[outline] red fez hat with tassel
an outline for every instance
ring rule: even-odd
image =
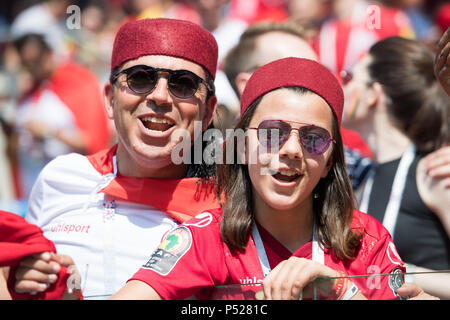
[[[196,24],[188,21],[173,19],[160,18],[156,19],[146,19],[129,22],[125,24],[121,27],[116,35],[113,47],[111,62],[111,71],[118,67],[128,60],[132,60],[147,55],[165,55],[185,59],[200,65],[209,72],[213,79],[215,78],[218,55],[218,47],[215,39],[210,32]]]
[[[327,68],[313,60],[307,59],[290,57],[271,62],[261,67],[255,71],[247,83],[241,98],[241,116],[254,101],[261,96],[273,90],[284,87],[303,87],[315,93],[323,98],[329,105],[337,119],[339,124],[341,123],[344,99],[342,87],[336,78]]]

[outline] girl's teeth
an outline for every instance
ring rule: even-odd
[[[294,171],[290,171],[280,170],[279,173],[283,175],[289,176],[293,176],[298,174]]]

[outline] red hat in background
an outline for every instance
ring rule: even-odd
[[[241,116],[254,101],[261,96],[273,90],[283,87],[303,87],[315,93],[323,98],[329,105],[337,119],[339,124],[341,123],[344,99],[342,88],[335,76],[325,67],[315,61],[308,59],[290,57],[274,61],[263,66],[255,71],[247,83],[241,99]]]
[[[119,29],[114,42],[111,61],[111,71],[123,64],[124,62],[135,59],[145,55],[166,55],[185,59],[200,65],[209,72],[213,79],[215,78],[218,55],[218,46],[216,41],[210,32],[194,23],[182,20],[162,18],[156,19],[146,19],[129,22],[125,24]]]
[[[435,21],[437,25],[438,25],[442,32],[445,32],[450,26],[450,2],[446,4],[442,5],[438,10],[435,17]]]

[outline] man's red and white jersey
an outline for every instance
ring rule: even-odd
[[[223,286],[234,287],[229,285],[247,285],[261,282],[263,278],[263,271],[253,235],[249,240],[248,245],[244,252],[229,249],[220,237],[220,223],[221,209],[216,209],[205,212],[190,220],[166,234],[158,248],[152,255],[150,259],[130,280],[137,280],[145,282],[158,292],[163,299],[183,299],[196,295],[198,299],[220,298],[243,299],[253,299],[255,291],[260,290],[261,286],[234,286],[240,290],[222,290]],[[397,274],[405,271],[404,264],[398,255],[389,234],[383,226],[367,214],[355,210],[353,228],[363,232],[362,242],[355,260],[339,260],[329,249],[324,249],[324,264],[335,270],[342,271],[349,276],[354,275],[392,274],[391,277],[356,278],[351,279],[368,299],[398,299],[395,292],[401,282]],[[258,224],[258,228],[271,269],[275,268],[278,263],[292,256],[312,259],[313,241],[308,242],[293,253],[290,252]]]

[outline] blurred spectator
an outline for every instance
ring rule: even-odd
[[[391,37],[376,43],[354,69],[354,78],[343,88],[346,95],[346,108],[343,123],[358,130],[368,143],[375,155],[377,165],[364,186],[361,199],[361,211],[367,212],[382,222],[391,234],[399,254],[406,263],[431,269],[448,270],[450,266],[450,238],[443,225],[441,217],[446,215],[450,206],[450,189],[445,187],[445,179],[437,179],[427,175],[427,166],[424,156],[450,142],[450,101],[434,76],[433,68],[434,56],[426,46],[417,41],[396,37]],[[443,283],[434,289],[430,276],[426,277],[430,280],[419,283],[426,292],[442,297],[442,293],[446,292],[445,297],[449,299],[448,284]],[[350,115],[347,108],[353,103],[356,105]],[[354,96],[354,91],[358,94],[355,100],[349,97]],[[444,163],[450,159],[442,159]]]
[[[371,45],[380,40],[390,36],[401,36],[411,38],[415,36],[410,22],[406,14],[400,10],[395,8],[388,8],[375,1],[357,0],[332,0],[331,15],[323,24],[318,38],[315,47],[318,53],[320,61],[339,77],[341,77],[341,71],[350,71],[362,56],[367,52]]]
[[[228,127],[228,124],[232,123],[239,110],[239,101],[236,95],[226,77],[222,69],[223,60],[227,53],[237,44],[242,33],[247,29],[248,23],[244,20],[233,17],[230,13],[230,0],[193,0],[196,9],[199,13],[201,17],[203,27],[211,32],[217,41],[219,53],[218,60],[218,68],[215,81],[216,91],[218,102],[214,123],[215,127]]]
[[[223,69],[232,88],[235,94],[239,99],[251,74],[260,66],[277,59],[292,56],[302,57],[317,60],[317,57],[314,51],[302,37],[304,31],[297,24],[288,22],[281,23],[271,22],[259,22],[251,25],[241,36],[238,44],[229,51],[223,62]],[[229,128],[234,127],[232,120],[239,116],[239,107],[234,112],[234,116],[229,118],[227,123],[223,124],[224,127]]]
[[[132,8],[132,11],[136,13],[136,19],[154,18],[158,18],[162,17],[167,18],[171,18],[189,21],[201,25],[202,23],[202,19],[199,13],[191,2],[193,1],[162,0],[161,0],[131,0],[130,4]]]
[[[433,23],[432,17],[429,16],[425,7],[426,1],[424,0],[383,0],[387,5],[391,5],[404,11],[408,17],[414,30],[417,40],[427,43],[431,43],[435,42],[438,36],[438,32],[437,28]]]
[[[12,129],[15,104],[15,96],[14,79],[11,75],[4,71],[0,71],[0,202],[5,209],[16,197],[13,176],[10,150],[11,150]]]
[[[240,97],[251,74],[259,67],[269,62],[282,58],[293,56],[317,60],[317,56],[314,51],[303,38],[303,29],[296,24],[291,22],[278,23],[274,22],[263,22],[253,24],[243,33],[239,40],[239,44],[230,51],[224,60],[223,67],[228,79],[236,93]]]
[[[289,17],[287,10],[287,0],[231,0],[231,16],[238,19],[243,20],[250,24],[264,21],[281,22],[285,20]]]
[[[65,19],[67,16],[66,9],[72,2],[67,0],[44,0],[21,11],[14,20],[11,26],[10,32],[13,39],[17,39],[29,33],[41,34],[57,56],[67,57],[70,53],[66,37],[68,33],[68,30]]]
[[[74,57],[75,61],[85,66],[99,77],[102,84],[108,81],[110,61],[110,54],[112,47],[115,32],[121,21],[125,18],[124,13],[114,9],[108,8],[105,1],[95,1],[88,1],[81,10],[81,28],[75,33],[74,38],[75,52]]]
[[[330,0],[288,0],[288,11],[291,19],[300,25],[305,29],[305,39],[313,39],[318,36],[319,31],[321,26],[323,22],[329,14],[329,8]]]
[[[202,26],[213,34],[218,43],[219,51],[219,64],[231,48],[237,44],[241,35],[248,26],[248,23],[241,19],[236,18],[231,15],[229,6],[230,0],[194,0],[195,7],[201,16]]]
[[[450,26],[450,3],[445,3],[447,4],[443,4],[437,8],[435,15],[435,22],[439,29],[441,33],[444,33]]]
[[[110,135],[108,122],[102,100],[100,86],[96,77],[86,69],[71,62],[58,63],[54,56],[51,48],[44,40],[42,36],[34,34],[26,34],[14,42],[24,71],[30,75],[32,83],[31,90],[22,98],[17,110],[16,125],[19,131],[19,151],[20,173],[24,190],[24,197],[27,198],[30,190],[39,173],[48,161],[59,155],[71,152],[92,153],[108,146],[110,141]]]

